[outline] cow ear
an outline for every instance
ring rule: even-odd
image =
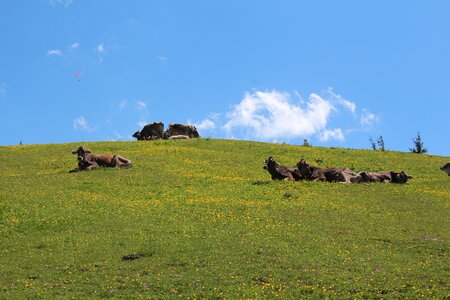
[[[89,150],[85,150],[85,153],[88,154],[93,153]]]
[[[73,150],[71,153],[73,154],[77,154],[77,150]]]

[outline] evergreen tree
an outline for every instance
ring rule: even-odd
[[[413,153],[423,154],[428,152],[428,150],[423,146],[424,144],[421,138],[420,133],[421,132],[417,132],[417,135],[414,139],[413,137],[414,148],[409,148],[409,150]]]
[[[375,143],[371,137],[369,137],[369,141],[371,145],[372,150],[377,150],[376,144]]]
[[[377,143],[379,147],[379,148],[381,151],[385,151],[385,146],[383,137],[380,135],[381,136],[377,139]]]

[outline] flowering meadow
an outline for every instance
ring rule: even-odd
[[[213,139],[82,143],[95,153],[119,154],[133,160],[132,169],[101,168],[87,172],[69,173],[77,164],[76,157],[70,152],[81,144],[25,145],[0,148],[0,299],[51,299],[56,298],[95,299],[99,298],[154,299],[243,299],[450,299],[450,177],[438,168],[450,161],[450,157],[412,154],[399,152],[312,147]],[[303,157],[313,165],[325,167],[349,167],[356,171],[402,170],[415,177],[405,185],[378,183],[348,184],[300,181],[294,182],[272,181],[262,165],[270,155],[280,164],[293,166]],[[123,259],[132,253],[137,259]]]

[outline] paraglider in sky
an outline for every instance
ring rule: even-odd
[[[78,71],[74,73],[74,75],[78,80],[79,82],[80,80],[80,78],[85,74],[79,71]]]

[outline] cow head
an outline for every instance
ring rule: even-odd
[[[86,154],[88,154],[92,153],[91,151],[86,149],[82,146],[79,146],[77,149],[72,151],[72,154],[77,154],[78,160],[79,161],[85,160],[84,159]]]
[[[299,170],[302,170],[308,168],[309,170],[310,165],[308,164],[304,158],[303,158],[296,164],[298,165],[296,165]]]
[[[306,178],[310,176],[311,176],[311,171],[310,166],[303,157],[297,164],[296,167],[300,174]]]
[[[194,125],[188,125],[191,127],[192,131],[192,136],[193,138],[197,138],[200,137],[200,136],[197,129]]]
[[[278,164],[272,156],[269,157],[269,158],[265,160],[263,168],[264,170],[268,170],[270,166],[277,166]]]
[[[399,173],[393,172],[392,177],[392,182],[397,183],[406,183],[408,180],[409,179],[413,178],[413,176],[407,174],[403,171],[402,171]]]
[[[141,131],[137,131],[131,136],[134,137],[138,140],[142,140],[142,136],[140,132]]]

